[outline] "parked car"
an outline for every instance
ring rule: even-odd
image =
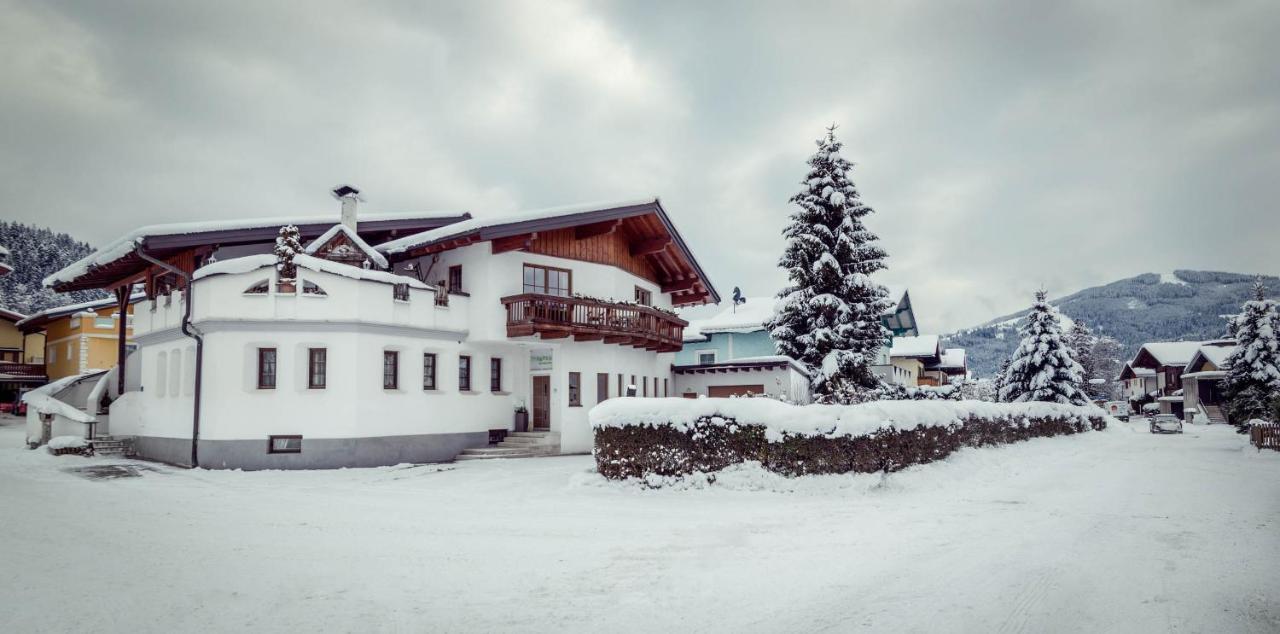
[[[1177,416],[1170,414],[1160,414],[1150,418],[1150,429],[1151,433],[1183,433],[1182,420]]]
[[[1103,405],[1108,414],[1124,422],[1128,422],[1130,415],[1130,407],[1128,401],[1108,401]]]

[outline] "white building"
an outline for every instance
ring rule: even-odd
[[[293,279],[281,278],[276,257],[262,253],[270,244],[251,237],[284,223],[240,223],[141,230],[45,281],[56,289],[117,287],[143,281],[150,299],[136,306],[132,336],[140,348],[125,364],[124,394],[110,405],[110,434],[129,437],[140,456],[172,463],[217,468],[321,468],[451,460],[465,450],[488,446],[491,430],[513,431],[521,419],[515,410],[527,407],[530,430],[541,431],[556,452],[585,453],[593,446],[586,409],[633,388],[638,396],[672,396],[672,353],[680,348],[684,323],[671,311],[676,306],[718,301],[717,294],[657,200],[563,208],[481,220],[456,216],[422,232],[403,231],[415,219],[356,223],[353,192],[334,191],[344,199],[344,228],[306,228],[312,237]],[[240,242],[236,252],[217,248],[217,230]],[[157,253],[162,245],[177,253]]]

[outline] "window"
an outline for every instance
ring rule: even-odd
[[[652,380],[653,386],[652,393],[655,398],[659,396],[658,385],[658,378],[653,376]]]
[[[304,280],[302,286],[302,291],[303,295],[316,296],[327,296],[327,293],[315,283],[309,280]]]
[[[581,407],[581,374],[578,372],[570,372],[568,376],[569,404],[570,407]]]
[[[628,386],[628,394],[632,396],[638,395],[635,393],[638,388],[636,386],[637,384],[635,375],[630,375],[630,382]]]
[[[669,397],[669,379],[665,378],[661,381],[663,381],[663,388],[662,393],[663,397]]]
[[[384,351],[383,374],[383,385],[384,389],[398,389],[398,351]]]
[[[641,377],[642,396],[647,397],[648,395],[648,379],[645,377]]]
[[[164,397],[166,393],[167,381],[167,360],[168,356],[167,352],[160,352],[157,356],[157,361],[156,368],[157,372],[156,377],[156,397]]]
[[[448,291],[452,293],[463,293],[463,279],[462,274],[463,270],[461,265],[449,266],[448,273]]]
[[[260,389],[274,389],[276,386],[277,362],[277,352],[275,348],[258,348],[258,357],[257,387]]]
[[[637,286],[635,289],[635,299],[636,303],[647,306],[652,306],[652,293],[648,290]]]
[[[459,374],[459,391],[471,391],[471,357],[466,355],[460,355],[458,368]]]
[[[115,320],[111,317],[97,316],[94,320],[94,327],[101,329],[115,329]]]
[[[248,287],[244,292],[244,294],[255,295],[261,294],[263,295],[268,294],[269,288],[269,280],[263,279]]]
[[[624,383],[624,378],[623,374],[617,374],[617,397],[625,396]]]
[[[309,348],[308,377],[308,389],[325,389],[327,380],[327,349],[323,348]]]
[[[572,294],[571,274],[570,270],[529,264],[524,264],[523,292],[568,297]]]
[[[409,288],[408,284],[393,284],[393,299],[396,301],[402,301],[406,302],[409,301]]]
[[[423,390],[437,390],[437,355],[434,353],[424,353],[423,358]]]
[[[597,394],[597,403],[603,402],[609,398],[608,393],[608,388],[609,378],[607,373],[597,373],[597,384],[596,388]]]
[[[268,453],[276,454],[283,453],[301,453],[302,449],[301,442],[303,436],[297,435],[275,435],[269,436],[268,449]]]
[[[490,359],[490,388],[491,392],[502,392],[502,359],[495,357]]]
[[[700,352],[698,354],[698,364],[703,365],[707,365],[716,363],[716,357],[717,355],[715,351]]]

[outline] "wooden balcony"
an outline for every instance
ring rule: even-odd
[[[44,379],[46,371],[44,364],[37,364],[10,362],[0,362],[0,375],[5,375],[12,378],[21,378]]]
[[[613,303],[590,299],[536,294],[523,294],[502,298],[507,314],[507,337],[538,336],[543,339],[554,339],[571,337],[576,341],[602,341],[608,344],[628,345],[658,352],[673,352],[681,349],[683,329],[688,323],[669,313],[652,308],[633,304]]]

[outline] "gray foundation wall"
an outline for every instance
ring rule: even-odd
[[[465,448],[487,446],[488,432],[466,432],[462,433],[353,438],[302,438],[302,453],[267,453],[268,438],[237,440],[200,440],[199,445],[199,461],[202,468],[255,470],[272,469],[320,469],[374,467],[406,463],[450,462]],[[191,466],[191,440],[153,437],[135,437],[133,443],[138,457],[182,466]]]

